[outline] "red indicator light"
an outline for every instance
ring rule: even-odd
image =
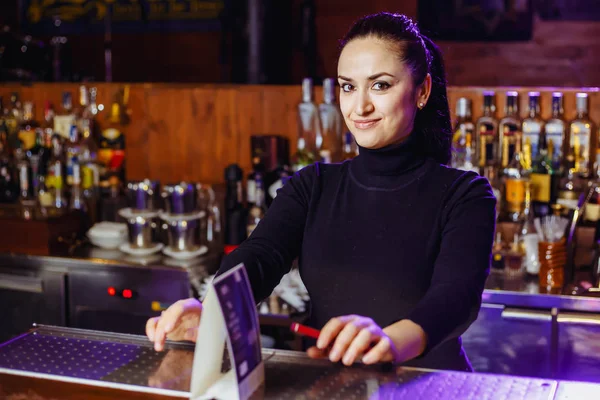
[[[133,294],[131,290],[129,289],[125,289],[122,291],[122,295],[124,298],[128,298],[128,299],[133,297]]]
[[[116,292],[116,289],[113,287],[109,287],[108,290],[108,294],[111,296],[115,296]]]

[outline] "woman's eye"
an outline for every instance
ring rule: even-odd
[[[377,82],[373,84],[373,89],[382,91],[388,89],[391,85],[386,82]]]
[[[346,92],[350,92],[353,88],[351,84],[347,83],[345,83],[341,85],[341,87],[342,91]]]

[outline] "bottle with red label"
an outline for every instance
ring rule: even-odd
[[[116,176],[121,182],[125,182],[125,170],[124,166],[125,154],[125,138],[122,131],[121,116],[121,105],[116,102],[112,104],[109,119],[100,136],[98,154],[98,160],[101,166],[100,177],[101,182],[109,180],[111,176]]]

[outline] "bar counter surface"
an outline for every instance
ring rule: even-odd
[[[0,346],[0,397],[4,399],[37,399],[41,400],[86,398],[90,400],[119,398],[126,399],[164,399],[189,398],[194,346],[186,343],[168,343],[165,351],[158,353],[153,350],[152,345],[145,337],[56,327],[40,326]],[[252,399],[387,399],[397,398],[418,399],[513,399],[539,400],[600,398],[600,385],[584,383],[486,374],[428,370],[400,367],[368,366],[358,365],[346,367],[323,360],[310,360],[302,353],[263,349],[266,373],[265,384],[253,395]]]
[[[134,334],[142,334],[147,318],[157,314],[150,307],[159,299],[163,308],[177,300],[191,295],[190,287],[198,287],[202,280],[218,268],[219,257],[217,252],[210,252],[205,256],[189,261],[174,260],[158,255],[153,259],[136,259],[116,251],[105,251],[85,246],[70,254],[56,254],[51,257],[0,253],[0,277],[12,277],[13,281],[0,279],[0,299],[8,305],[0,313],[7,320],[15,321],[0,342],[27,331],[33,322],[48,325]],[[463,345],[475,370],[479,372],[551,379],[600,383],[600,297],[545,294],[539,293],[536,278],[515,279],[494,273],[488,278],[483,296],[483,304],[477,320],[462,336]],[[136,285],[140,296],[132,300],[106,296],[106,286],[117,281]],[[47,291],[53,281],[62,282],[64,294],[55,301],[45,293],[37,293],[37,289]],[[24,292],[17,298],[13,298],[16,288],[3,288],[6,284],[21,285],[20,278],[26,278]],[[283,326],[291,321],[284,316],[274,325]],[[21,308],[19,318],[11,308]],[[67,302],[66,307],[53,306]],[[37,286],[32,288],[31,277]],[[31,303],[30,309],[25,308],[27,302]],[[47,277],[57,275],[52,281]]]

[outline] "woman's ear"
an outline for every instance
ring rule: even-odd
[[[423,82],[417,89],[416,97],[417,101],[417,106],[420,110],[426,105],[431,93],[432,83],[432,76],[428,73],[425,78]]]

